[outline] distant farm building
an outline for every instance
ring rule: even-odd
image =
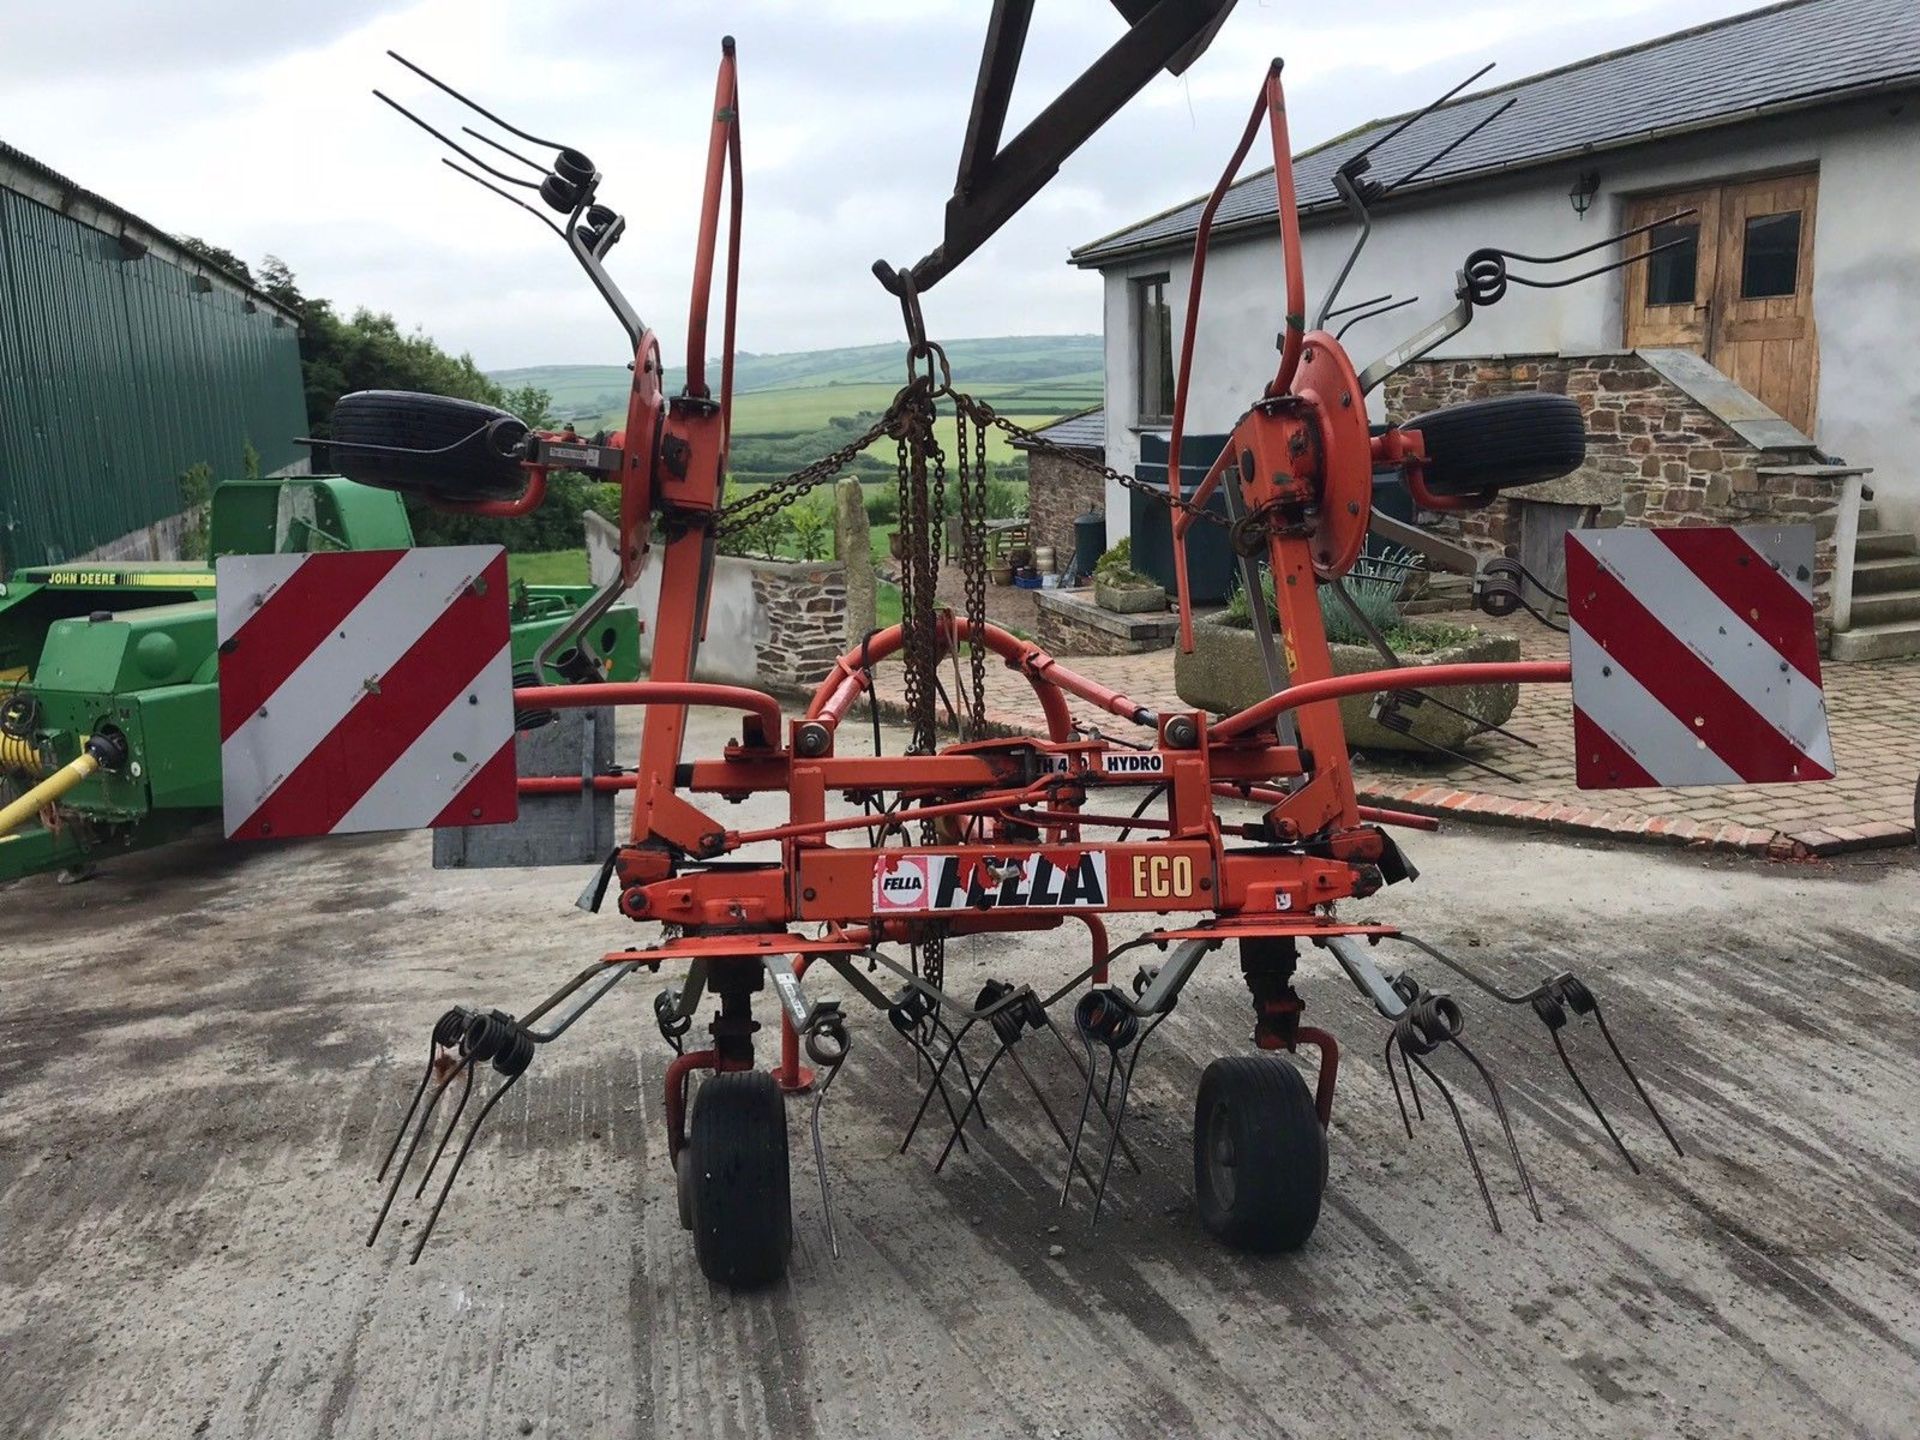
[[[156,228],[0,142],[0,577],[24,565],[83,558],[165,558],[176,553],[183,526],[182,474],[204,463],[216,482],[241,475],[250,444],[264,474],[301,466],[305,457],[293,440],[306,432],[296,316],[273,299],[188,251]]]

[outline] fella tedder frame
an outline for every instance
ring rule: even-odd
[[[912,268],[874,267],[908,322],[908,382],[866,442],[894,441],[902,495],[904,620],[852,648],[793,719],[762,692],[694,681],[718,536],[838,473],[857,445],[741,502],[724,500],[741,227],[740,106],[732,41],[719,65],[681,393],[665,394],[659,344],[603,268],[625,222],[600,202],[593,163],[480,112],[523,142],[555,151],[549,166],[478,136],[540,179],[497,168],[439,133],[503,195],[524,186],[565,219],[555,227],[626,328],[635,352],[627,426],[591,445],[537,435],[508,455],[486,449],[487,412],[462,435],[425,449],[404,424],[334,448],[344,470],[513,513],[537,504],[546,464],[581,465],[620,485],[620,569],[606,599],[635,582],[648,555],[661,574],[650,681],[628,685],[544,684],[515,692],[520,708],[645,706],[638,765],[596,784],[633,791],[632,834],[609,859],[591,896],[663,929],[655,942],[603,955],[527,1016],[455,1006],[433,1029],[427,1063],[387,1156],[381,1221],[411,1175],[421,1198],[486,1068],[499,1077],[457,1147],[412,1254],[417,1258],[480,1125],[537,1053],[635,969],[676,968],[653,1008],[673,1057],[664,1072],[666,1143],[703,1270],[728,1284],[764,1283],[784,1272],[791,1238],[785,1092],[808,1090],[827,1229],[832,1232],[820,1107],[849,1050],[847,1015],[808,993],[804,972],[823,965],[880,1011],[931,1068],[915,1129],[936,1100],[959,1144],[995,1067],[1033,1037],[1063,1046],[1085,1082],[1076,1108],[1040,1102],[1064,1149],[1062,1204],[1083,1177],[1098,1209],[1124,1135],[1127,1089],[1144,1040],[1167,1018],[1204,956],[1233,945],[1252,1001],[1254,1054],[1215,1059],[1201,1079],[1193,1130],[1195,1198],[1206,1228],[1235,1246],[1272,1250],[1302,1245],[1319,1213],[1340,1046],[1305,1020],[1294,977],[1305,946],[1326,951],[1385,1019],[1388,1075],[1420,1073],[1450,1111],[1493,1224],[1500,1224],[1479,1159],[1436,1057],[1452,1053],[1484,1084],[1529,1205],[1540,1214],[1492,1072],[1463,1041],[1460,1004],[1373,959],[1380,941],[1405,942],[1498,1002],[1534,1008],[1581,1096],[1629,1165],[1635,1163],[1575,1068],[1563,1031],[1578,1014],[1626,1068],[1592,994],[1570,973],[1511,994],[1394,927],[1344,919],[1340,906],[1416,874],[1381,824],[1419,822],[1358,805],[1337,703],[1341,696],[1489,682],[1566,683],[1566,662],[1457,665],[1334,676],[1316,594],[1353,568],[1368,534],[1373,470],[1393,466],[1426,510],[1486,504],[1500,488],[1571,471],[1584,448],[1579,414],[1563,396],[1514,396],[1373,432],[1365,398],[1389,373],[1439,344],[1514,284],[1570,283],[1507,267],[1577,260],[1479,250],[1461,270],[1453,311],[1363,372],[1328,329],[1338,282],[1310,328],[1279,62],[1268,70],[1245,135],[1201,216],[1180,362],[1168,487],[1178,533],[1209,520],[1205,496],[1181,498],[1178,461],[1213,210],[1263,127],[1271,141],[1285,277],[1278,371],[1241,417],[1202,491],[1224,490],[1243,573],[1271,572],[1281,646],[1261,628],[1273,695],[1239,714],[1159,713],[1091,681],[983,617],[984,427],[1010,424],[952,386],[942,351],[926,339],[919,298],[1032,195],[1057,165],[1163,65],[1177,69],[1206,45],[1232,0],[1121,0],[1129,33],[1004,147],[1000,135],[1031,0],[995,3],[944,245]],[[943,953],[954,937],[1033,930],[1085,935],[1091,949],[1074,979],[1047,994],[1014,978],[958,994]],[[903,665],[912,741],[902,756],[843,752],[842,724],[885,662]],[[1048,720],[1045,738],[988,738],[982,722],[981,678],[988,655],[1028,680]],[[935,424],[952,423],[967,614],[934,606],[947,461]],[[742,729],[720,757],[682,756],[689,706],[739,710]],[[789,797],[785,824],[730,830],[706,806],[763,792]],[[1343,165],[1335,186],[1366,234],[1367,206],[1383,194],[1362,153]],[[728,192],[718,388],[709,377],[708,309]],[[934,718],[942,668],[954,679],[963,735],[942,744]],[[1126,741],[1073,718],[1070,698],[1139,731]],[[1150,928],[1110,950],[1103,916],[1141,916]],[[753,1007],[770,985],[780,1036],[772,1056]],[[1115,963],[1138,950],[1155,960],[1117,984]],[[1314,1084],[1280,1052],[1315,1051]],[[533,473],[517,499],[499,493],[523,465]],[[416,408],[441,423],[449,403],[422,396]],[[1220,800],[1252,803],[1241,820],[1222,817]],[[687,1039],[712,997],[702,1044]]]

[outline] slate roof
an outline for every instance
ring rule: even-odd
[[[1425,172],[1400,194],[1438,188],[1478,177],[1643,142],[1677,132],[1705,129],[1838,100],[1861,93],[1920,85],[1920,0],[1792,0],[1651,41],[1453,101],[1373,154],[1369,178],[1387,184],[1411,170],[1512,97],[1514,108]],[[1098,267],[1122,256],[1176,246],[1193,238],[1203,196],[1078,248],[1070,256],[1077,267]],[[1387,117],[1296,157],[1296,188],[1303,215],[1339,206],[1332,182],[1338,166],[1405,117]],[[1270,167],[1230,189],[1216,213],[1214,234],[1274,224],[1275,188]]]
[[[1106,442],[1104,408],[1096,407],[1075,415],[1071,415],[1035,432],[1037,436],[1053,444],[1068,448],[1104,452]],[[1017,439],[1011,442],[1015,448],[1028,449],[1033,447]]]

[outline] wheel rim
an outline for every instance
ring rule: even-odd
[[[1237,1187],[1236,1178],[1237,1154],[1233,1139],[1230,1107],[1224,1102],[1216,1102],[1209,1112],[1204,1143],[1209,1184],[1218,1203],[1224,1208],[1230,1208],[1234,1202]]]

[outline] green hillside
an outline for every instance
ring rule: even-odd
[[[735,485],[752,486],[782,477],[852,440],[882,415],[905,379],[904,345],[884,344],[786,354],[738,355],[730,477]],[[1031,429],[1101,402],[1102,353],[1100,336],[1074,335],[957,340],[945,346],[956,386]],[[586,431],[621,428],[625,423],[629,376],[625,366],[537,366],[490,373],[504,387],[536,386],[552,395],[556,413]],[[1027,466],[1004,432],[994,428],[988,435],[988,458],[996,474],[1023,483]],[[853,466],[853,473],[870,482],[891,477],[896,459],[885,443],[874,446]],[[666,376],[670,395],[685,383],[682,370],[672,368]],[[943,441],[951,450],[951,429],[943,429]]]
[[[904,378],[904,346],[893,343],[783,354],[740,354],[736,360],[736,435],[794,434],[819,428],[834,416],[883,409]],[[1101,338],[1096,335],[1006,337],[956,340],[945,346],[958,387],[988,400],[1011,415],[1052,419],[1099,402],[1102,380]],[[490,372],[491,378],[509,389],[532,384],[551,394],[558,412],[583,426],[623,422],[630,375],[622,365],[569,365],[530,367]],[[666,374],[669,394],[684,384],[683,371],[675,367]]]

